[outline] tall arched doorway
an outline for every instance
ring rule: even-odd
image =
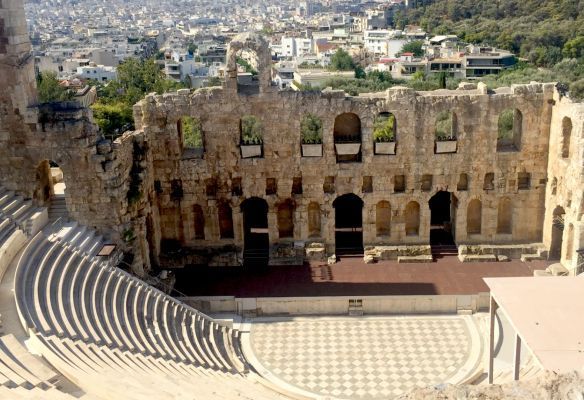
[[[429,200],[430,216],[430,243],[433,248],[442,252],[448,250],[456,250],[451,246],[455,246],[453,229],[455,214],[456,200],[450,192],[444,191],[439,191]]]
[[[266,266],[269,258],[269,242],[268,219],[267,215],[268,211],[268,205],[266,201],[260,198],[252,197],[244,201],[241,205],[241,210],[243,214],[244,236],[244,264],[251,266]]]
[[[51,160],[42,160],[36,168],[36,178],[37,184],[33,198],[37,204],[48,207],[49,220],[55,220],[59,218],[64,219],[68,219],[69,215],[67,209],[65,195],[65,184],[63,171],[57,163]]]
[[[351,193],[339,197],[332,203],[335,210],[335,238],[336,254],[362,254],[364,250],[363,243],[363,233],[362,214],[363,202],[359,197]]]
[[[561,206],[557,206],[553,212],[551,239],[550,249],[548,255],[548,260],[560,260],[561,258],[562,244],[563,240],[564,222],[565,210]]]

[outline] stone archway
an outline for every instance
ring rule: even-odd
[[[269,89],[271,82],[271,55],[268,42],[262,36],[257,33],[247,32],[235,36],[229,44],[227,52],[226,63],[226,80],[225,84],[227,89],[238,93],[238,76],[237,59],[242,50],[248,50],[254,53],[257,59],[257,69],[258,75],[259,93],[264,93]]]
[[[69,217],[66,203],[65,192],[66,187],[65,182],[64,173],[60,166],[54,161],[46,159],[38,164],[36,168],[36,187],[33,196],[34,201],[39,205],[48,207],[49,219],[54,220],[59,218],[66,219]]]
[[[364,250],[363,243],[363,221],[362,214],[363,202],[360,197],[352,193],[337,197],[333,203],[335,210],[335,240],[336,254],[362,254]]]
[[[266,266],[269,258],[269,242],[268,219],[268,205],[265,200],[257,197],[252,197],[244,201],[241,205],[241,210],[243,215],[244,237],[244,249],[243,256],[245,265],[254,266]]]
[[[439,191],[430,198],[428,203],[430,210],[430,244],[433,246],[454,246],[454,237],[452,229],[455,215],[455,209],[456,201],[454,201],[452,193],[445,191]]]

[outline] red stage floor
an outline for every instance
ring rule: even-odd
[[[364,264],[361,258],[345,258],[331,267],[323,263],[313,263],[302,266],[293,266],[271,267],[261,272],[233,268],[229,269],[192,268],[177,272],[177,289],[189,296],[209,296],[230,295],[240,297],[274,297],[360,295],[426,295],[471,294],[488,291],[488,287],[483,283],[482,277],[532,276],[535,269],[543,269],[552,262],[538,261],[526,263],[515,261],[495,263],[462,263],[454,256],[439,259],[432,263],[408,264],[386,261],[374,264]]]

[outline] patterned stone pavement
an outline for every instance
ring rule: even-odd
[[[471,346],[481,346],[480,341],[472,332],[471,319],[457,316],[442,317],[438,316],[413,317],[385,317],[257,319],[252,322],[250,335],[251,349],[256,360],[264,370],[268,370],[277,380],[325,398],[358,399],[389,399],[406,392],[417,386],[429,386],[447,382],[468,362],[471,355]]]

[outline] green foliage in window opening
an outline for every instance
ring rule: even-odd
[[[259,144],[263,143],[262,133],[262,129],[260,121],[254,116],[247,115],[242,117],[241,122],[241,133],[242,143],[246,145]]]
[[[307,114],[301,122],[301,128],[302,144],[322,144],[322,120],[316,116],[312,114]]]
[[[509,109],[502,112],[500,116],[498,122],[498,139],[513,139],[514,119],[514,110]]]
[[[373,137],[375,142],[391,142],[395,141],[395,116],[392,114],[387,115],[383,114],[378,116],[375,120],[374,124]]]
[[[453,128],[452,113],[448,111],[443,111],[438,114],[436,120],[435,131],[435,135],[437,139],[441,139],[445,140],[449,137],[453,137]]]
[[[200,121],[198,119],[191,117],[184,117],[181,119],[182,125],[182,130],[185,148],[199,148],[203,147],[202,133]]]

